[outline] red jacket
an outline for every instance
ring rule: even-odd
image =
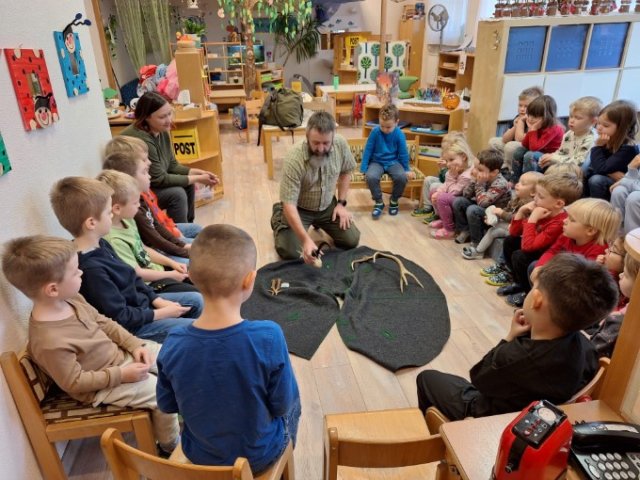
[[[530,131],[526,134],[522,141],[523,147],[530,151],[546,153],[553,153],[559,149],[563,139],[564,131],[563,127],[560,125],[554,125],[545,129]]]
[[[536,263],[536,268],[545,264],[557,254],[565,252],[579,254],[590,260],[595,260],[597,256],[605,253],[607,246],[598,244],[593,241],[581,246],[577,245],[574,239],[569,238],[562,234],[556,241],[542,256]]]
[[[182,235],[175,223],[167,214],[165,210],[160,209],[157,197],[153,191],[149,189],[149,191],[140,193],[149,207],[152,213],[156,218],[159,223],[160,223],[177,238],[181,238]]]
[[[521,249],[526,252],[532,252],[549,248],[558,238],[562,234],[564,221],[568,214],[563,209],[560,213],[553,217],[543,219],[536,223],[531,223],[526,219],[517,220],[514,218],[511,223],[509,229],[510,236],[522,236]]]

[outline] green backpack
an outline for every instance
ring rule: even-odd
[[[259,126],[258,145],[260,145],[260,141],[262,125],[270,125],[277,126],[283,131],[288,128],[295,128],[301,126],[303,121],[303,106],[302,97],[297,93],[290,89],[283,88],[271,91],[265,100],[259,115]]]

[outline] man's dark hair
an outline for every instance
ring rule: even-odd
[[[328,112],[322,111],[317,111],[312,114],[307,123],[307,132],[314,130],[321,134],[331,133],[335,133],[335,120],[333,116]]]
[[[618,303],[618,287],[612,276],[605,267],[580,255],[569,253],[562,253],[555,256],[541,268],[535,283],[537,288],[547,296],[551,321],[566,332],[578,331],[598,322],[607,316]]]

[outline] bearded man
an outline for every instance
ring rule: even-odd
[[[331,113],[319,111],[313,114],[308,120],[306,132],[306,141],[294,146],[289,152],[284,162],[283,175],[280,187],[280,202],[274,205],[271,223],[274,233],[276,252],[284,259],[293,259],[302,257],[305,263],[312,265],[317,255],[317,246],[307,231],[311,225],[325,231],[334,241],[336,247],[344,249],[354,248],[359,244],[360,233],[346,207],[351,174],[356,164],[347,142],[341,135],[335,134],[335,121]]]

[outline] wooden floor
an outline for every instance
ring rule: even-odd
[[[478,274],[481,267],[491,264],[489,260],[467,261],[460,256],[460,247],[451,240],[433,240],[428,236],[429,227],[409,215],[414,206],[408,199],[402,199],[400,213],[396,218],[385,214],[377,221],[372,220],[370,214],[372,203],[367,189],[349,192],[349,207],[362,234],[361,244],[377,249],[393,251],[424,267],[435,279],[446,295],[451,319],[451,336],[443,351],[434,361],[423,367],[402,370],[394,374],[345,347],[334,327],[312,359],[308,361],[291,356],[300,389],[302,404],[302,413],[295,456],[296,476],[298,480],[319,480],[322,476],[323,437],[322,426],[323,414],[417,406],[415,378],[421,370],[429,368],[438,369],[467,377],[469,368],[507,332],[512,310]],[[272,204],[278,200],[279,182],[284,154],[291,145],[291,139],[284,138],[274,144],[275,180],[268,181],[261,147],[255,147],[256,131],[249,146],[231,125],[222,125],[225,194],[223,200],[198,208],[196,220],[198,224],[229,223],[244,229],[253,236],[258,248],[258,267],[277,260],[269,222]],[[97,439],[71,442],[63,459],[71,478],[77,480],[112,479],[101,453]],[[361,137],[361,128],[341,128],[340,133],[347,137]]]

